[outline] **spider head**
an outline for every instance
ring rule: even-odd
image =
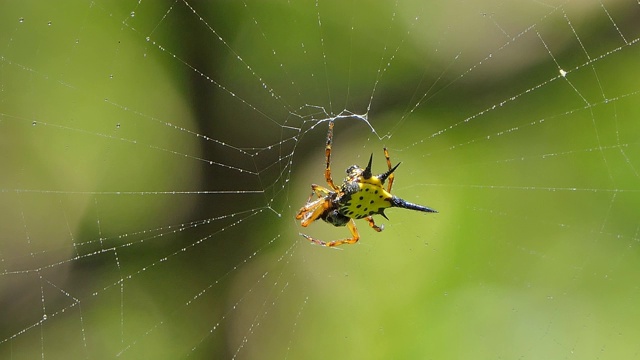
[[[361,176],[362,176],[365,169],[363,169],[359,166],[357,165],[353,165],[349,167],[348,167],[346,171],[347,175],[346,181],[355,181]]]

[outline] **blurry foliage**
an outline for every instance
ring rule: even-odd
[[[182,2],[99,2],[59,5],[15,2],[2,5],[0,40],[0,149],[6,156],[0,158],[2,270],[43,268],[37,273],[0,276],[0,341],[41,320],[40,288],[45,294],[48,311],[68,307],[72,298],[80,299],[71,318],[60,312],[38,331],[31,329],[0,345],[0,357],[111,357],[136,340],[125,356],[171,359],[190,354],[197,358],[230,357],[236,350],[243,358],[517,358],[595,357],[626,358],[637,354],[638,246],[638,92],[637,45],[626,43],[602,11],[604,7],[628,41],[638,39],[637,8],[613,4],[572,2],[553,12],[539,4],[384,2],[374,4],[313,2],[189,2],[198,15]],[[374,154],[374,168],[385,169],[381,147],[389,146],[393,163],[401,161],[393,192],[404,198],[436,208],[441,213],[427,216],[390,210],[385,231],[379,234],[360,223],[361,243],[335,252],[305,244],[292,217],[308,196],[310,183],[322,183],[325,127],[309,105],[322,106],[330,116],[346,110],[368,115],[371,126],[356,118],[337,120],[334,147],[334,180],[340,181],[345,168]],[[348,231],[317,222],[308,229],[313,236],[328,240],[346,236]],[[259,190],[250,194],[209,194],[204,191]],[[282,168],[291,160],[291,182],[284,184]],[[304,129],[294,142],[288,125]],[[203,191],[178,197],[172,191]],[[183,305],[205,289],[196,302]],[[265,151],[272,144],[282,151]]]

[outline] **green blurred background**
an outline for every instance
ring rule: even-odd
[[[243,1],[68,1],[62,4],[38,1],[0,3],[0,265],[0,358],[23,359],[102,358],[403,359],[624,359],[640,357],[639,263],[640,149],[639,5],[618,1],[541,2],[447,1]],[[424,214],[392,209],[381,234],[360,223],[361,242],[338,250],[309,245],[298,233],[302,231],[325,241],[346,237],[349,231],[318,222],[303,230],[293,217],[308,198],[310,183],[322,183],[327,119],[336,119],[332,168],[337,182],[352,163],[363,165],[373,152],[375,171],[385,171],[382,147],[389,147],[393,163],[400,161],[393,194],[435,208],[440,214]]]

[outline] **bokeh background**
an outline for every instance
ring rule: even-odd
[[[416,359],[516,358],[618,359],[639,357],[640,245],[640,137],[639,4],[625,1],[511,2],[487,1],[208,1],[68,1],[64,3],[7,1],[0,8],[0,359],[69,358]],[[382,148],[389,147],[393,163],[400,161],[393,194],[440,210],[436,215],[389,209],[384,232],[376,233],[359,223],[361,242],[338,250],[312,246],[297,234],[302,231],[327,241],[347,236],[349,231],[318,222],[303,230],[293,217],[307,199],[311,183],[323,184],[324,140],[329,119],[336,119],[333,158],[334,180],[340,181],[348,165],[365,163],[373,152],[375,171],[385,171]]]

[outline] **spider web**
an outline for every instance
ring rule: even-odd
[[[13,359],[54,358],[566,358],[631,358],[639,356],[639,271],[640,140],[639,3],[619,1],[428,2],[222,1],[206,3],[179,0],[164,2],[71,1],[63,7],[48,3],[10,3],[1,5],[0,58],[0,262],[0,357]],[[386,170],[382,148],[388,146],[393,164],[400,162],[392,193],[410,201],[435,208],[439,215],[392,210],[381,234],[359,221],[361,241],[336,250],[311,245],[297,234],[301,231],[327,241],[348,236],[348,230],[317,222],[303,230],[293,217],[309,196],[311,182],[324,185],[324,143],[329,120],[335,121],[332,167],[334,181],[340,182],[348,165],[363,164],[374,154],[374,172]]]

